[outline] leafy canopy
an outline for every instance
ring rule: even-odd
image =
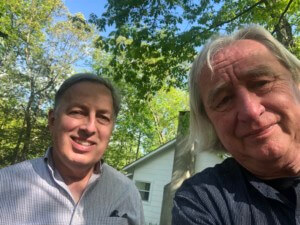
[[[299,54],[300,5],[299,0],[242,0],[204,0],[200,1],[190,0],[108,0],[105,13],[99,18],[94,14],[91,15],[90,21],[96,24],[100,31],[107,29],[112,30],[108,37],[99,36],[97,44],[98,48],[111,52],[113,56],[109,62],[115,69],[115,81],[123,78],[128,82],[139,86],[138,96],[144,98],[152,95],[167,83],[167,86],[185,87],[187,79],[187,72],[191,63],[200,47],[214,34],[218,32],[223,33],[232,31],[247,24],[260,24],[270,31],[273,35],[293,52]]]

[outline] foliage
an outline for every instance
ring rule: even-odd
[[[143,151],[150,151],[161,144],[175,137],[177,116],[180,109],[176,107],[183,103],[173,102],[175,94],[171,98],[172,87],[185,89],[189,67],[197,52],[206,41],[214,34],[230,32],[248,24],[260,24],[270,31],[273,35],[294,53],[300,57],[300,40],[299,36],[300,26],[300,0],[247,0],[243,1],[229,0],[155,0],[151,1],[145,0],[108,0],[105,13],[99,18],[93,13],[89,20],[98,26],[99,31],[111,30],[107,37],[99,36],[95,43],[98,56],[94,55],[96,62],[104,62],[95,67],[99,74],[103,74],[114,80],[122,89],[125,99],[125,109],[120,116],[113,139],[110,153],[118,152],[120,157],[115,162],[120,165],[134,157],[136,146],[140,146],[138,139],[142,142],[141,147]],[[162,134],[169,134],[168,138],[164,138]],[[103,58],[99,61],[99,53]]]
[[[47,111],[52,102],[54,91],[57,86],[65,77],[70,75],[73,71],[72,65],[87,54],[88,47],[91,43],[90,39],[93,35],[93,31],[90,25],[85,22],[83,16],[79,14],[73,16],[68,14],[60,0],[42,0],[30,1],[23,0],[19,1],[1,1],[0,6],[0,17],[2,39],[0,36],[0,53],[2,57],[0,68],[0,80],[1,84],[0,91],[1,95],[0,108],[0,155],[1,167],[17,162],[42,155],[50,143],[50,139],[47,129]]]
[[[214,34],[218,32],[230,32],[246,24],[260,24],[273,33],[275,37],[296,54],[300,55],[299,46],[300,13],[299,9],[300,5],[300,0],[230,0],[204,0],[200,1],[190,0],[155,0],[151,1],[143,0],[108,0],[105,13],[99,19],[94,13],[89,20],[97,25],[100,32],[108,28],[112,30],[107,38],[99,36],[98,47],[113,53],[109,64],[114,67],[114,79],[119,80],[123,78],[128,82],[140,87],[138,93],[140,98],[146,98],[154,93],[164,85],[180,87],[185,85],[188,67],[187,66],[194,58],[198,49]]]
[[[172,88],[169,91],[161,90],[148,102],[143,104],[143,106],[139,106],[139,110],[135,110],[135,107],[130,107],[131,103],[126,100],[126,97],[123,98],[124,102],[124,106],[118,118],[116,126],[108,149],[104,158],[108,161],[108,163],[119,169],[137,159],[143,155],[152,151],[161,145],[175,138],[178,124],[178,115],[179,111],[188,110],[187,93],[178,89]]]
[[[118,88],[122,97],[122,108],[117,120],[116,126],[107,151],[105,155],[105,160],[111,165],[119,169],[138,158],[170,140],[175,138],[176,135],[178,116],[179,111],[188,110],[188,100],[186,91],[173,88],[163,88],[155,93],[151,99],[141,99],[137,97],[140,85],[130,83],[123,79],[115,81],[115,84]],[[97,48],[94,53],[94,64],[93,66],[97,73],[110,79],[113,79],[115,75],[114,67],[109,65],[111,54]]]
[[[123,104],[105,159],[113,166],[120,168],[168,141],[176,137],[178,111],[188,110],[186,93],[187,71],[198,50],[212,34],[230,32],[241,26],[251,23],[261,24],[273,33],[275,37],[300,57],[300,40],[299,36],[300,26],[300,0],[204,0],[200,1],[190,0],[108,0],[105,13],[99,18],[93,14],[90,19],[100,30],[111,29],[108,37],[98,36],[94,42],[94,27],[87,23],[81,14],[73,15],[68,14],[61,0],[10,0],[0,2],[0,163],[0,167],[43,154],[50,141],[46,126],[47,110],[51,106],[54,92],[60,82],[72,73],[76,62],[93,58],[93,67],[98,74],[114,80],[121,92]],[[92,48],[92,41],[96,49]]]

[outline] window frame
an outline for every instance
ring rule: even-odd
[[[150,200],[151,188],[152,185],[150,181],[139,180],[135,180],[135,184],[140,194],[141,198],[143,202],[148,202],[149,204]],[[149,184],[149,190],[143,190],[138,187],[137,183]],[[146,200],[143,199],[141,192],[146,193],[148,193],[148,199]]]

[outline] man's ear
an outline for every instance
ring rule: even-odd
[[[55,117],[55,113],[53,109],[50,109],[48,113],[48,127],[50,131],[50,133],[54,125]]]

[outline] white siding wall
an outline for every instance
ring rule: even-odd
[[[150,159],[143,162],[141,166],[135,168],[133,179],[134,181],[137,180],[151,183],[149,201],[147,202],[143,201],[144,212],[146,225],[152,224],[153,225],[159,225],[161,209],[162,205],[163,193],[164,186],[171,181],[173,163],[174,153],[174,149],[169,149],[157,155]]]
[[[200,172],[206,168],[209,167],[213,167],[214,165],[223,161],[223,159],[213,152],[205,151],[197,153],[195,161],[195,173]]]

